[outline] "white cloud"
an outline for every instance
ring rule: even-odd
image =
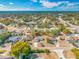
[[[76,2],[73,2],[73,3],[68,1],[50,2],[49,0],[30,0],[34,2],[39,2],[41,4],[41,6],[46,7],[46,8],[61,7],[61,6],[64,6],[64,5],[68,7],[68,6],[73,6],[79,4],[79,3]],[[62,4],[62,5],[61,4]],[[61,5],[61,6],[60,5]]]
[[[41,3],[49,1],[47,0],[40,0],[39,2]]]
[[[66,5],[71,6],[76,5],[73,3],[69,3]]]
[[[34,2],[38,2],[38,0],[31,0]]]
[[[60,5],[62,2],[51,2],[44,0],[43,1],[41,0],[40,2],[42,6],[49,8],[52,8]]]
[[[8,3],[11,4],[15,4],[12,2]]]
[[[63,4],[61,5],[64,6],[65,4],[65,8],[66,7],[70,6],[71,7],[75,5],[79,4],[79,3],[73,2],[74,3],[67,1],[63,1],[55,2],[51,2],[47,0],[40,0],[39,4],[40,2],[43,7],[51,8],[56,7],[61,7],[59,5]]]
[[[64,5],[65,4],[68,6],[73,6],[79,4],[78,2],[74,2],[64,1],[59,2]]]
[[[79,3],[69,3],[66,5],[70,6],[74,6],[79,4]]]
[[[40,2],[41,4],[41,5],[48,8],[52,8],[57,6],[61,4],[63,2],[50,2],[47,0],[40,0],[39,4]]]
[[[68,3],[67,6],[61,6],[57,8],[61,10],[62,8],[63,11],[66,10],[64,11],[68,10],[72,10],[79,11],[79,6],[76,4],[79,4],[79,3]]]
[[[59,3],[53,2],[44,2],[43,1],[42,6],[49,8],[52,8],[59,5]]]

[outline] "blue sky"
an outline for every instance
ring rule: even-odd
[[[0,0],[0,11],[79,11],[79,1],[77,0]]]

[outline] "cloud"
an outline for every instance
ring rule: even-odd
[[[51,2],[47,0],[40,0],[39,4],[40,2],[41,4],[41,6],[48,8],[58,7],[62,7],[60,5],[67,7],[71,7],[79,4],[79,3],[75,2],[63,1],[55,2]]]
[[[62,2],[50,2],[47,0],[40,0],[41,5],[48,8],[52,8],[60,5]]]
[[[30,0],[34,2],[38,2],[42,5],[41,6],[48,8],[59,7],[63,7],[63,6],[67,7],[71,7],[79,4],[78,2],[74,2],[64,1],[52,2],[51,2],[48,0]]]
[[[79,4],[79,3],[69,3],[66,5],[70,6],[74,6]]]
[[[38,0],[32,0],[32,2],[38,2]]]
[[[72,7],[68,6],[62,6],[58,8],[59,10],[66,11],[79,11],[79,6],[70,6]]]
[[[8,3],[11,4],[15,4],[12,2]]]
[[[59,1],[58,2],[51,2],[47,0],[31,0],[32,3],[39,3],[39,5],[41,5],[39,9],[37,5],[37,8],[34,7],[33,5],[34,8],[36,9],[34,9],[29,7],[27,8],[27,7],[18,7],[18,6],[15,6],[13,7],[14,4],[13,2],[9,2],[8,4],[4,5],[4,4],[0,4],[0,11],[35,11],[35,10],[40,10],[43,9],[43,10],[55,10],[55,11],[58,10],[58,11],[61,10],[62,11],[62,10],[72,10],[73,9],[73,10],[79,10],[79,2]],[[56,8],[54,8],[55,6]],[[9,5],[8,4],[9,4]],[[13,5],[12,4],[13,4]]]
[[[40,0],[39,3],[48,2],[48,0]]]
[[[41,4],[43,5],[42,6],[49,8],[52,8],[59,5],[60,4],[58,4],[55,2],[50,3],[52,2],[45,2]]]
[[[67,11],[72,11],[70,10],[75,11],[79,11],[79,3],[75,3],[73,2],[74,3],[69,2],[67,3],[65,4],[67,5],[58,6],[57,8],[58,10]]]

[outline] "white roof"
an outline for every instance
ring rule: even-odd
[[[39,58],[35,58],[38,59],[45,59],[41,57],[37,57]]]
[[[22,39],[18,36],[13,36],[8,39],[8,40],[12,41],[16,41]]]

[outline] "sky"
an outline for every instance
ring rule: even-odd
[[[0,11],[79,11],[79,0],[0,0]]]

